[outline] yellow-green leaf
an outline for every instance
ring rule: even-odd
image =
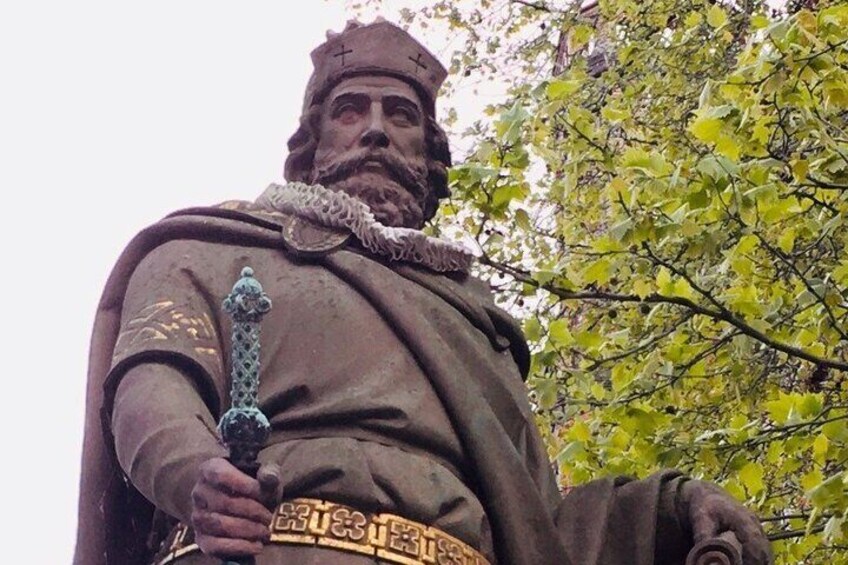
[[[585,422],[581,421],[577,421],[571,428],[569,431],[571,436],[575,439],[585,442],[588,442],[591,437],[591,432],[588,426]]]
[[[660,294],[667,295],[671,295],[673,292],[671,272],[665,267],[661,267],[656,278],[656,283]]]
[[[801,478],[800,483],[802,487],[806,490],[810,490],[820,485],[823,481],[823,476],[820,470],[816,468],[807,473]]]
[[[575,337],[575,341],[584,349],[597,349],[603,342],[603,337],[598,332],[590,331],[579,332]]]
[[[755,496],[763,490],[764,486],[764,472],[762,466],[755,462],[748,462],[738,473],[740,480],[751,496]]]
[[[549,99],[556,100],[562,99],[573,94],[579,90],[581,86],[581,81],[575,80],[554,80],[549,83],[546,93]]]
[[[653,287],[649,281],[643,279],[639,279],[634,282],[633,287],[633,291],[639,298],[643,299],[653,293]]]
[[[558,347],[564,347],[570,345],[575,341],[568,327],[569,321],[561,319],[552,321],[549,328],[549,338],[554,345]]]
[[[719,118],[705,117],[700,117],[693,121],[689,129],[695,137],[700,140],[706,142],[715,142],[722,128],[723,121]]]
[[[673,284],[671,290],[671,296],[675,296],[689,299],[693,299],[695,295],[695,291],[688,281],[682,278],[678,278]]]
[[[754,29],[761,29],[769,25],[769,21],[768,17],[763,14],[755,14],[751,19],[751,24]]]
[[[696,26],[700,24],[703,20],[703,16],[698,12],[693,11],[688,14],[685,19],[684,22],[687,28],[691,28]]]
[[[602,400],[606,395],[606,390],[603,385],[595,381],[590,387],[590,391],[593,397],[597,400]]]
[[[734,138],[728,135],[721,134],[717,136],[716,147],[716,151],[733,160],[738,160],[740,155],[740,147],[737,143]]]
[[[586,284],[596,283],[600,285],[605,285],[610,279],[612,275],[611,263],[606,259],[599,259],[588,266],[583,273],[583,279]]]
[[[816,462],[820,464],[824,463],[830,443],[827,437],[823,434],[819,434],[813,442],[813,457]]]
[[[714,28],[718,28],[724,25],[727,21],[727,15],[725,11],[716,3],[711,6],[707,13],[707,23]]]
[[[786,229],[781,235],[778,240],[778,247],[785,253],[789,253],[793,250],[796,234],[794,229]]]

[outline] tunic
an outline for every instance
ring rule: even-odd
[[[76,565],[139,565],[145,562],[144,540],[156,526],[149,499],[169,515],[185,519],[197,465],[207,456],[223,454],[214,437],[214,420],[226,405],[227,321],[214,312],[245,264],[252,266],[275,302],[264,339],[261,405],[271,416],[275,434],[261,458],[282,462],[286,491],[281,496],[319,495],[373,510],[392,511],[441,528],[509,565],[643,565],[681,562],[692,538],[676,517],[677,474],[664,472],[643,481],[607,478],[576,489],[562,499],[534,421],[522,379],[530,363],[526,344],[514,320],[494,306],[486,287],[471,277],[441,275],[413,265],[391,263],[348,247],[304,262],[284,254],[278,224],[266,217],[206,207],[176,214],[138,234],[116,264],[101,301],[92,339]],[[166,364],[187,377],[162,383],[120,378],[140,363]],[[138,406],[165,406],[166,418],[144,413]],[[118,459],[131,480],[123,480]]]
[[[259,460],[279,462],[282,472],[281,494],[287,499],[301,497],[328,499],[368,511],[390,512],[436,527],[480,549],[494,562],[490,528],[483,508],[472,489],[462,445],[435,391],[408,349],[366,299],[336,275],[319,265],[297,263],[280,249],[244,248],[182,239],[160,245],[139,264],[129,282],[113,362],[113,380],[135,364],[148,362],[155,352],[156,362],[184,368],[186,358],[202,369],[191,376],[197,387],[138,378],[119,384],[112,421],[118,459],[134,485],[158,507],[187,522],[191,507],[186,494],[192,490],[199,462],[223,454],[211,429],[228,403],[226,367],[230,356],[229,321],[214,298],[225,296],[243,265],[262,265],[257,274],[275,305],[263,321],[260,407],[272,423],[272,434]],[[169,403],[180,416],[168,419],[162,403]],[[205,422],[204,426],[186,422],[186,413]],[[489,346],[487,337],[477,329],[475,338]],[[520,380],[516,364],[508,358],[515,380]],[[270,559],[276,549],[270,546],[261,557]],[[158,418],[139,418],[153,409]]]

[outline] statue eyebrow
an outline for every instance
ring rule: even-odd
[[[358,109],[362,109],[370,104],[370,98],[366,93],[352,92],[344,92],[333,98],[331,105],[331,111],[334,112],[346,103],[351,103]]]
[[[415,111],[420,117],[421,109],[418,103],[412,99],[406,96],[390,94],[383,96],[383,105],[401,106]]]

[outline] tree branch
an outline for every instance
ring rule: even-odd
[[[775,340],[750,325],[722,306],[715,310],[704,307],[687,298],[672,296],[666,296],[655,293],[642,298],[636,295],[623,294],[604,291],[571,291],[549,283],[541,284],[525,272],[510,266],[499,263],[484,254],[478,261],[483,264],[514,277],[516,280],[547,291],[564,300],[584,300],[595,299],[619,302],[634,302],[675,304],[689,309],[695,313],[728,323],[744,334],[772,348],[788,355],[830,368],[848,372],[848,363],[842,361],[823,358],[793,346]]]
[[[767,534],[767,538],[771,541],[775,541],[795,538],[799,537],[803,537],[809,534],[818,533],[822,532],[826,527],[822,525],[808,529],[793,530]]]
[[[510,0],[511,3],[515,3],[544,12],[551,13],[552,11],[551,9],[542,3],[532,2],[525,0]]]

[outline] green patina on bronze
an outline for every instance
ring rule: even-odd
[[[221,418],[218,428],[224,443],[229,449],[231,462],[242,471],[254,475],[258,468],[257,455],[269,436],[270,424],[267,418],[258,407],[261,319],[271,308],[272,303],[263,290],[250,267],[245,267],[231,292],[223,302],[223,308],[233,319],[232,338],[231,396],[231,407]]]

